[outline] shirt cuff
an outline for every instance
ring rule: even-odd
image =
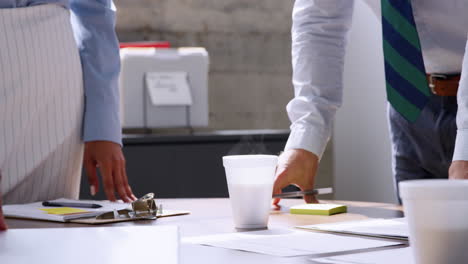
[[[468,130],[458,130],[457,133],[453,158],[453,161],[461,160],[468,161]]]
[[[468,130],[466,129],[460,130],[460,128],[457,132],[457,136],[455,142],[455,149],[453,153],[453,161],[460,160],[468,160]]]
[[[84,127],[83,138],[85,142],[96,141],[110,141],[118,144],[122,146],[122,131],[119,114],[118,105],[116,107],[114,100],[107,102],[92,99],[91,97],[86,97],[86,102],[84,118]]]
[[[311,152],[318,156],[320,161],[325,150],[327,144],[330,138],[330,133],[324,133],[311,128],[297,127],[293,127],[292,129],[285,147],[285,150],[296,149],[303,149]]]

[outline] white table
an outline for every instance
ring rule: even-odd
[[[158,201],[167,209],[191,210],[191,215],[161,218],[155,221],[138,221],[113,224],[112,226],[149,226],[178,225],[182,239],[186,237],[234,232],[229,201],[224,198],[213,198],[203,199],[163,199]],[[338,201],[326,201],[328,202],[339,203],[348,205],[348,213],[330,216],[292,215],[288,213],[288,207],[302,202],[302,200],[294,199],[282,200],[283,208],[279,211],[272,211],[269,222],[269,229],[284,228],[291,228],[298,225],[306,225],[375,218],[390,218],[402,216],[402,207],[394,205],[377,203]],[[180,264],[217,263],[227,264],[234,263],[260,263],[267,263],[271,264],[278,263],[312,263],[308,260],[310,256],[293,257],[283,258],[253,253],[182,243],[180,249]],[[77,224],[70,224],[14,219],[6,219],[10,229],[21,228],[37,228],[84,227],[91,228],[104,226],[96,226]]]

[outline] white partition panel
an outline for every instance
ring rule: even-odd
[[[387,120],[387,106],[385,90],[381,29],[379,1],[373,0],[364,1],[356,0],[353,22],[345,61],[344,88],[344,94],[343,105],[337,114],[333,138],[334,169],[335,181],[335,199],[341,199],[382,202],[396,202],[393,179],[391,168],[391,148]]]

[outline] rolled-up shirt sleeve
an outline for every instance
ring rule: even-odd
[[[118,77],[120,69],[119,48],[118,40],[115,31],[115,23],[116,17],[114,3],[110,0],[71,0],[70,3],[72,25],[79,50],[82,64],[84,82],[85,98],[85,106],[83,136],[85,142],[101,140],[122,144],[122,136],[119,112],[119,100]]]
[[[354,0],[296,0],[293,8],[292,43],[292,53],[293,81],[295,96],[287,105],[287,110],[291,125],[291,133],[287,142],[285,149],[305,149],[321,157],[330,138],[334,116],[342,101],[343,72],[346,41],[351,22],[354,4]]]
[[[457,100],[458,108],[456,120],[457,126],[457,133],[455,146],[453,160],[461,160],[468,161],[468,54],[467,56],[468,48],[468,42],[467,40],[465,51],[464,59],[462,69],[462,74],[457,95]]]

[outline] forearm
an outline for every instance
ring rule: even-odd
[[[111,0],[70,0],[70,7],[72,11],[72,24],[74,28],[75,38],[78,45],[82,64],[85,95],[85,106],[83,135],[84,141],[95,141],[99,140],[110,141],[121,144],[121,130],[119,114],[119,100],[118,79],[120,68],[119,50],[117,37],[114,29],[115,25],[115,9],[112,4]]]
[[[285,149],[302,148],[321,156],[330,137],[332,122],[337,109],[341,106],[344,57],[347,34],[351,23],[354,1],[350,0],[297,0],[294,7],[292,33],[292,51],[293,81],[295,92],[295,96],[287,106],[288,115],[292,123],[290,136]]]

